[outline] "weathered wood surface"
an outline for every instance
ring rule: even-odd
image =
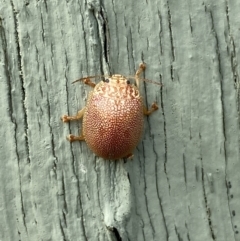
[[[240,2],[236,0],[203,1],[191,0],[169,1],[165,0],[137,1],[121,0],[56,1],[0,0],[0,94],[1,115],[0,172],[0,241],[71,240],[115,240],[208,241],[212,240],[223,241],[240,240],[240,203],[239,116]],[[142,92],[148,105],[156,100],[162,108],[147,119],[143,137],[135,152],[134,161],[105,161],[94,156],[84,143],[68,143],[64,137],[70,133],[77,134],[80,123],[62,124],[59,117],[63,114],[73,114],[84,105],[89,88],[80,83],[71,86],[72,81],[81,76],[112,73],[133,74],[142,59],[149,65],[144,77],[163,83],[163,88],[153,84],[142,83]]]

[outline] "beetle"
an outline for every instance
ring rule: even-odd
[[[76,141],[85,141],[89,147],[96,155],[106,159],[110,159],[115,160],[123,158],[133,158],[133,152],[141,138],[144,124],[144,115],[148,116],[158,108],[157,104],[154,102],[149,110],[144,106],[142,98],[140,94],[139,87],[140,74],[146,69],[146,63],[140,63],[139,67],[134,77],[130,77],[135,79],[135,84],[131,84],[129,79],[119,74],[115,74],[104,79],[97,84],[94,83],[89,79],[97,77],[95,76],[84,77],[73,82],[82,81],[94,89],[88,94],[87,103],[85,107],[78,111],[77,115],[73,116],[63,115],[61,118],[63,122],[67,122],[75,120],[83,119],[81,133],[78,137],[71,134],[66,138],[71,142]]]

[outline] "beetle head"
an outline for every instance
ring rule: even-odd
[[[121,75],[117,74],[113,74],[115,75],[110,76],[112,77],[106,78],[104,82],[110,83],[113,86],[125,87],[129,85],[130,85],[130,81],[125,77]]]
[[[138,87],[131,83],[127,78],[123,76],[118,74],[114,74],[114,75],[107,77],[96,85],[93,92],[95,94],[116,99],[123,99],[121,100],[128,99],[134,99],[132,98],[139,99],[140,95]]]

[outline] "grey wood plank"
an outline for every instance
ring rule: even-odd
[[[89,0],[81,1],[10,1],[2,0],[0,6],[0,102],[1,106],[0,183],[0,240],[82,240],[160,240],[164,241],[187,240],[196,241],[209,240],[226,241],[239,240],[240,214],[239,135],[239,73],[240,1],[185,0],[175,1],[108,1]],[[142,81],[141,90],[148,107],[155,100],[161,109],[145,119],[143,137],[134,153],[133,161],[109,161],[96,157],[83,142],[69,144],[65,138],[69,133],[77,134],[81,128],[80,122],[63,124],[59,118],[64,114],[74,114],[85,105],[90,88],[81,83],[71,84],[73,80],[83,76],[103,74],[114,74],[133,75],[142,60],[148,65],[144,77],[163,84],[163,87]]]

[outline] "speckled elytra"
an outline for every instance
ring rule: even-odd
[[[144,63],[141,63],[134,77],[129,77],[135,79],[136,84],[131,84],[128,78],[118,74],[115,74],[106,78],[97,84],[91,82],[90,78],[94,78],[95,76],[84,77],[73,82],[81,81],[94,88],[89,94],[88,97],[86,106],[79,111],[76,116],[71,116],[63,115],[61,118],[63,122],[70,122],[68,121],[83,119],[81,134],[78,137],[70,134],[67,138],[70,142],[75,141],[85,141],[89,147],[96,155],[106,159],[116,159],[133,157],[133,152],[140,140],[144,124],[144,115],[149,115],[153,112],[158,109],[157,103],[153,103],[149,111],[143,104],[143,101],[139,91],[139,86],[140,74],[145,70],[146,66]]]

